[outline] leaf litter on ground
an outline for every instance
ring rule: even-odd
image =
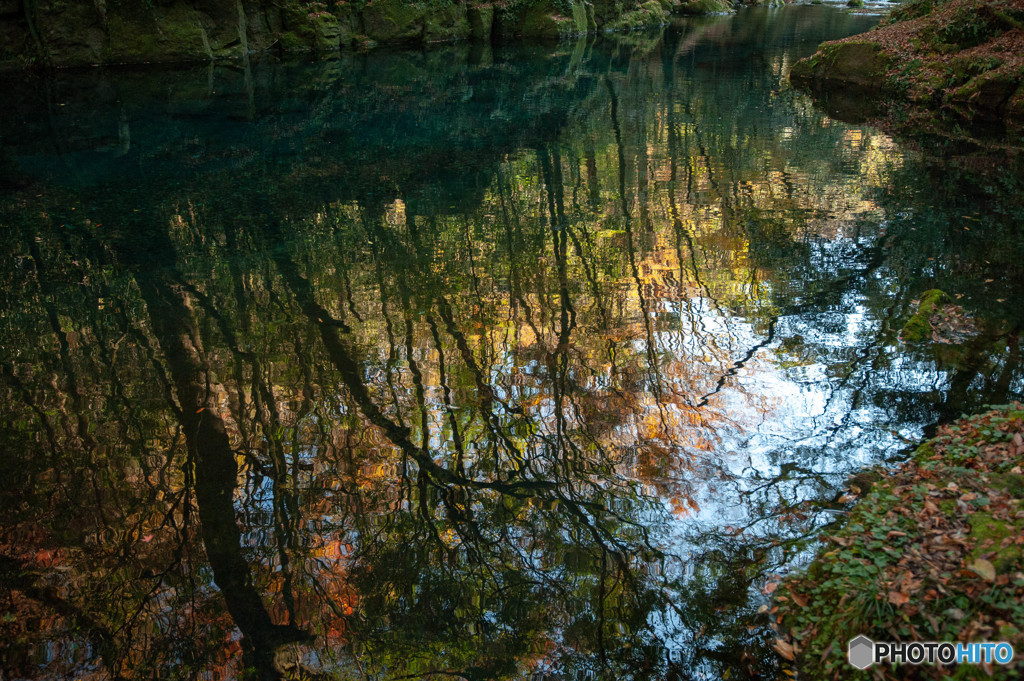
[[[876,471],[877,480],[854,507],[844,528],[822,539],[824,546],[806,571],[789,576],[776,590],[778,642],[774,647],[784,660],[792,660],[802,679],[839,679],[862,675],[846,662],[846,643],[861,633],[876,641],[1009,641],[1017,651],[1024,651],[1024,405],[1016,402],[939,428],[935,437],[917,447],[911,459],[894,471]],[[1024,666],[1016,659],[1009,668],[954,669],[938,665],[873,667],[873,675],[880,679],[923,679],[947,677],[955,672],[958,678],[991,672],[999,678],[1021,678]]]

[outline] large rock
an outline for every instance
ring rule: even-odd
[[[48,4],[36,3],[35,24],[47,58],[54,64],[73,66],[95,64],[108,61],[105,52],[111,40],[103,18],[93,7],[85,5],[68,5],[61,9]],[[154,49],[139,49],[138,53],[146,56],[144,61],[155,61]],[[139,34],[153,29],[139,27],[129,33]],[[34,41],[28,42],[36,53]]]
[[[198,12],[183,4],[174,4],[166,7],[154,6],[150,10],[134,16],[116,13],[109,16],[107,26],[109,39],[102,52],[102,60],[107,63],[179,62],[190,61],[208,61],[214,57],[208,33]]]
[[[535,0],[510,16],[504,12],[500,13],[497,29],[498,34],[504,39],[519,37],[531,39],[554,40],[584,34],[591,30],[589,25],[587,8],[582,0],[572,1],[570,16],[563,15],[551,0]]]
[[[465,4],[460,3],[433,8],[425,14],[422,40],[427,43],[440,42],[450,42],[467,39],[471,35],[472,31]]]
[[[814,56],[798,61],[791,70],[790,79],[794,84],[817,87],[827,83],[852,85],[865,90],[879,90],[885,87],[885,75],[893,60],[881,50],[879,45],[868,40],[828,43],[824,43]]]
[[[424,5],[403,0],[374,0],[363,9],[361,14],[365,35],[379,43],[407,43],[418,42],[422,39],[426,10]]]
[[[604,28],[608,30],[629,30],[662,24],[668,20],[670,4],[668,0],[648,0],[634,10],[625,12],[620,16],[606,23]]]

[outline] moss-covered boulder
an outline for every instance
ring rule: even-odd
[[[885,75],[892,63],[892,58],[882,50],[880,45],[869,40],[849,40],[822,44],[817,54],[798,62],[793,66],[790,76],[791,81],[798,85],[851,85],[868,90],[878,90],[885,86]]]
[[[516,35],[527,38],[552,40],[582,34],[588,31],[586,10],[581,0],[575,0],[571,3],[568,14],[563,13],[566,8],[557,6],[550,0],[538,0],[526,6],[513,30]]]
[[[605,28],[609,30],[628,30],[646,27],[665,23],[669,17],[669,9],[671,5],[660,0],[648,0],[635,9],[624,13],[618,18],[608,23]]]
[[[907,321],[901,331],[900,335],[904,342],[913,343],[921,342],[931,338],[932,332],[931,318],[938,311],[939,307],[949,301],[948,296],[942,291],[938,289],[933,289],[923,293],[919,300],[916,312]]]
[[[330,13],[324,12],[311,17],[311,22],[313,37],[313,50],[319,54],[335,53],[339,51],[341,43],[342,27],[337,17]]]
[[[210,60],[213,56],[208,34],[197,11],[183,4],[176,4],[166,7],[155,7],[150,11],[133,16],[113,13],[107,24],[109,39],[102,54],[104,63],[138,63],[145,62]]]
[[[461,4],[450,4],[433,8],[424,15],[424,24],[422,40],[427,43],[440,42],[450,42],[467,39],[471,36],[472,30],[465,6]]]
[[[1021,86],[1020,75],[1001,71],[996,68],[971,77],[964,85],[952,90],[949,95],[949,100],[954,103],[976,108],[980,111],[991,112],[1000,110],[1018,90]]]
[[[404,0],[376,0],[364,8],[361,14],[365,35],[374,41],[386,43],[414,42],[419,40],[423,31],[424,7],[416,3],[411,3]]]
[[[17,39],[17,30],[25,31],[25,26],[11,26],[9,17],[0,15],[0,69],[7,62],[21,57],[58,66],[75,66],[108,63],[137,63],[206,61],[217,58],[236,58],[250,52],[263,50],[276,41],[282,25],[280,12],[277,7],[262,8],[257,0],[211,0],[199,6],[176,0],[148,3],[89,3],[60,0],[35,0],[31,17],[39,39]]]

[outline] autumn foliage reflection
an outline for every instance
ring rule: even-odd
[[[484,187],[447,186],[440,199],[406,159],[367,159],[357,168],[325,151],[316,164],[243,158],[228,174],[210,163],[204,182],[138,200],[52,186],[40,197],[20,194],[2,205],[5,222],[15,234],[3,246],[2,665],[18,678],[521,678],[536,673],[680,679],[694,670],[771,670],[763,634],[735,614],[748,605],[757,580],[786,557],[771,554],[784,527],[806,532],[799,506],[785,505],[777,484],[785,475],[746,486],[737,480],[779,458],[777,441],[751,446],[778,422],[800,429],[800,370],[835,370],[856,350],[863,365],[891,331],[881,270],[878,200],[905,162],[891,140],[873,132],[837,124],[782,87],[792,56],[784,46],[724,76],[707,72],[719,52],[743,43],[726,22],[690,25],[658,39],[625,38],[611,55],[586,43],[560,54],[524,106],[540,106],[539,127],[476,167],[493,168]],[[797,312],[836,313],[835,299],[864,291],[862,324],[846,345],[814,340],[816,320],[798,328]],[[732,555],[680,541],[680,524],[744,507],[737,519],[714,517],[720,542],[751,535]],[[848,416],[863,385],[832,390],[822,413]],[[334,105],[349,110],[325,94],[313,109],[314,131]],[[831,489],[809,462],[786,463],[805,472],[808,483]],[[478,112],[455,120],[470,129]]]

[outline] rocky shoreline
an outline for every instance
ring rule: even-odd
[[[789,79],[796,86],[810,91],[833,113],[842,118],[868,120],[895,132],[967,136],[962,126],[988,126],[996,138],[1008,131],[1019,134],[1024,118],[1024,0],[911,0],[897,8],[872,31],[841,40],[823,43],[815,55],[795,63]]]
[[[723,0],[506,0],[497,3],[466,0],[211,0],[202,4],[184,0],[146,0],[138,3],[110,0],[0,0],[0,70],[120,64],[207,62],[267,54],[287,55],[306,54],[321,58],[334,56],[341,51],[367,49],[380,45],[414,46],[461,41],[495,43],[528,40],[557,40],[600,31],[628,30],[667,23],[670,13],[699,14],[732,11],[732,3]]]

